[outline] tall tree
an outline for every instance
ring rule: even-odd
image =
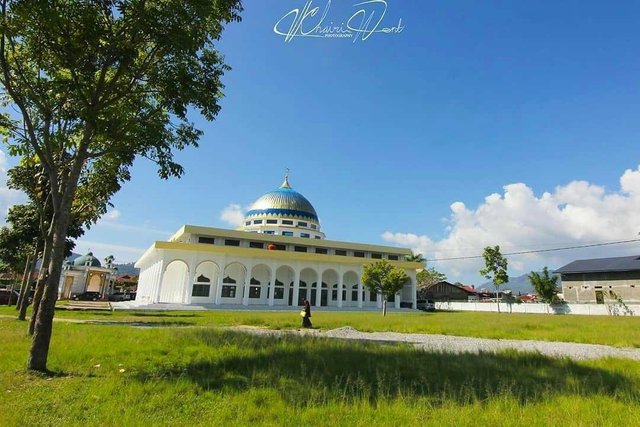
[[[83,175],[91,176],[105,158],[124,172],[128,170],[136,156],[143,156],[157,163],[160,178],[180,177],[184,169],[173,160],[174,151],[196,145],[201,133],[188,119],[187,111],[193,109],[212,121],[218,113],[222,87],[221,76],[229,69],[215,47],[226,23],[240,20],[241,0],[68,0],[44,3],[32,0],[1,0],[0,81],[6,100],[20,114],[17,118],[5,113],[0,117],[0,129],[9,139],[9,152],[14,155],[37,157],[49,181],[52,215],[46,239],[51,251],[47,270],[48,276],[39,308],[27,368],[46,372],[58,282],[60,278],[66,238],[79,183]]]
[[[549,304],[556,302],[558,298],[557,295],[557,286],[558,276],[550,275],[547,267],[545,266],[542,273],[532,271],[528,276],[528,278],[538,296],[545,302]]]
[[[480,274],[487,279],[491,280],[496,290],[496,296],[498,311],[500,313],[500,286],[507,283],[509,279],[507,273],[508,263],[506,258],[502,256],[499,246],[492,247],[488,246],[484,248],[483,256],[485,263],[485,267],[480,270]]]
[[[444,274],[438,271],[433,267],[421,270],[417,273],[416,278],[418,287],[423,287],[427,286],[447,280],[447,276]]]
[[[385,260],[381,260],[372,264],[365,265],[363,270],[362,281],[363,285],[371,292],[382,295],[383,301],[383,316],[386,316],[388,299],[398,293],[409,279],[409,278],[403,269],[394,266]]]

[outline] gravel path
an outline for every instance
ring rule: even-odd
[[[313,330],[283,331],[252,327],[239,326],[228,329],[261,335],[274,335],[279,336],[289,334],[329,338],[392,343],[410,343],[419,348],[431,351],[462,353],[496,352],[506,350],[513,350],[538,353],[550,357],[566,357],[577,360],[595,359],[608,357],[632,359],[640,361],[640,349],[632,348],[620,348],[604,345],[526,340],[498,339],[492,339],[439,335],[397,333],[393,332],[362,332],[348,326],[324,332]]]

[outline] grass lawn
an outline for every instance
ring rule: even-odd
[[[385,319],[379,312],[353,312],[313,311],[312,318],[314,326],[326,330],[348,325],[362,331],[390,331],[412,333],[423,333],[506,339],[527,339],[604,344],[621,347],[640,347],[640,317],[595,316],[493,313],[479,312],[439,312],[433,313],[411,312],[390,312]],[[289,329],[298,328],[301,322],[296,311],[151,311],[81,312],[58,310],[55,317],[77,319],[111,321],[160,322],[170,325],[230,326],[235,325],[260,326],[275,329]],[[10,307],[0,307],[0,315],[15,315],[15,310]]]
[[[48,366],[58,374],[49,378],[26,373],[24,367],[30,340],[24,333],[25,323],[3,317],[0,321],[0,425],[225,425],[457,425],[640,425],[640,362],[610,359],[582,362],[509,352],[476,356],[424,352],[405,345],[387,345],[289,336],[276,338],[255,336],[207,328],[135,328],[130,326],[56,323]],[[206,322],[234,321],[229,313],[220,313],[220,318],[207,314]],[[415,316],[425,322],[440,316]],[[403,318],[391,316],[393,323]]]

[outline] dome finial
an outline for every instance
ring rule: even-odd
[[[290,169],[286,167],[285,171],[285,175],[284,180],[280,187],[280,188],[284,188],[289,189],[291,188],[288,178],[289,178],[289,173]]]

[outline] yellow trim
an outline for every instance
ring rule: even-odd
[[[264,249],[248,248],[202,244],[156,241],[152,247],[158,250],[178,250],[217,253],[256,258],[277,259],[285,259],[293,261],[302,261],[347,264],[368,264],[380,261],[376,259],[308,253],[284,251],[272,251]],[[403,261],[389,261],[392,265],[408,269],[417,269],[423,267],[423,263]]]
[[[247,240],[288,244],[297,244],[312,247],[347,249],[380,253],[388,253],[401,256],[408,255],[412,253],[410,249],[387,246],[318,239],[283,236],[224,229],[189,225],[184,225],[169,241],[174,241],[186,234],[193,234],[211,237],[226,237]]]

